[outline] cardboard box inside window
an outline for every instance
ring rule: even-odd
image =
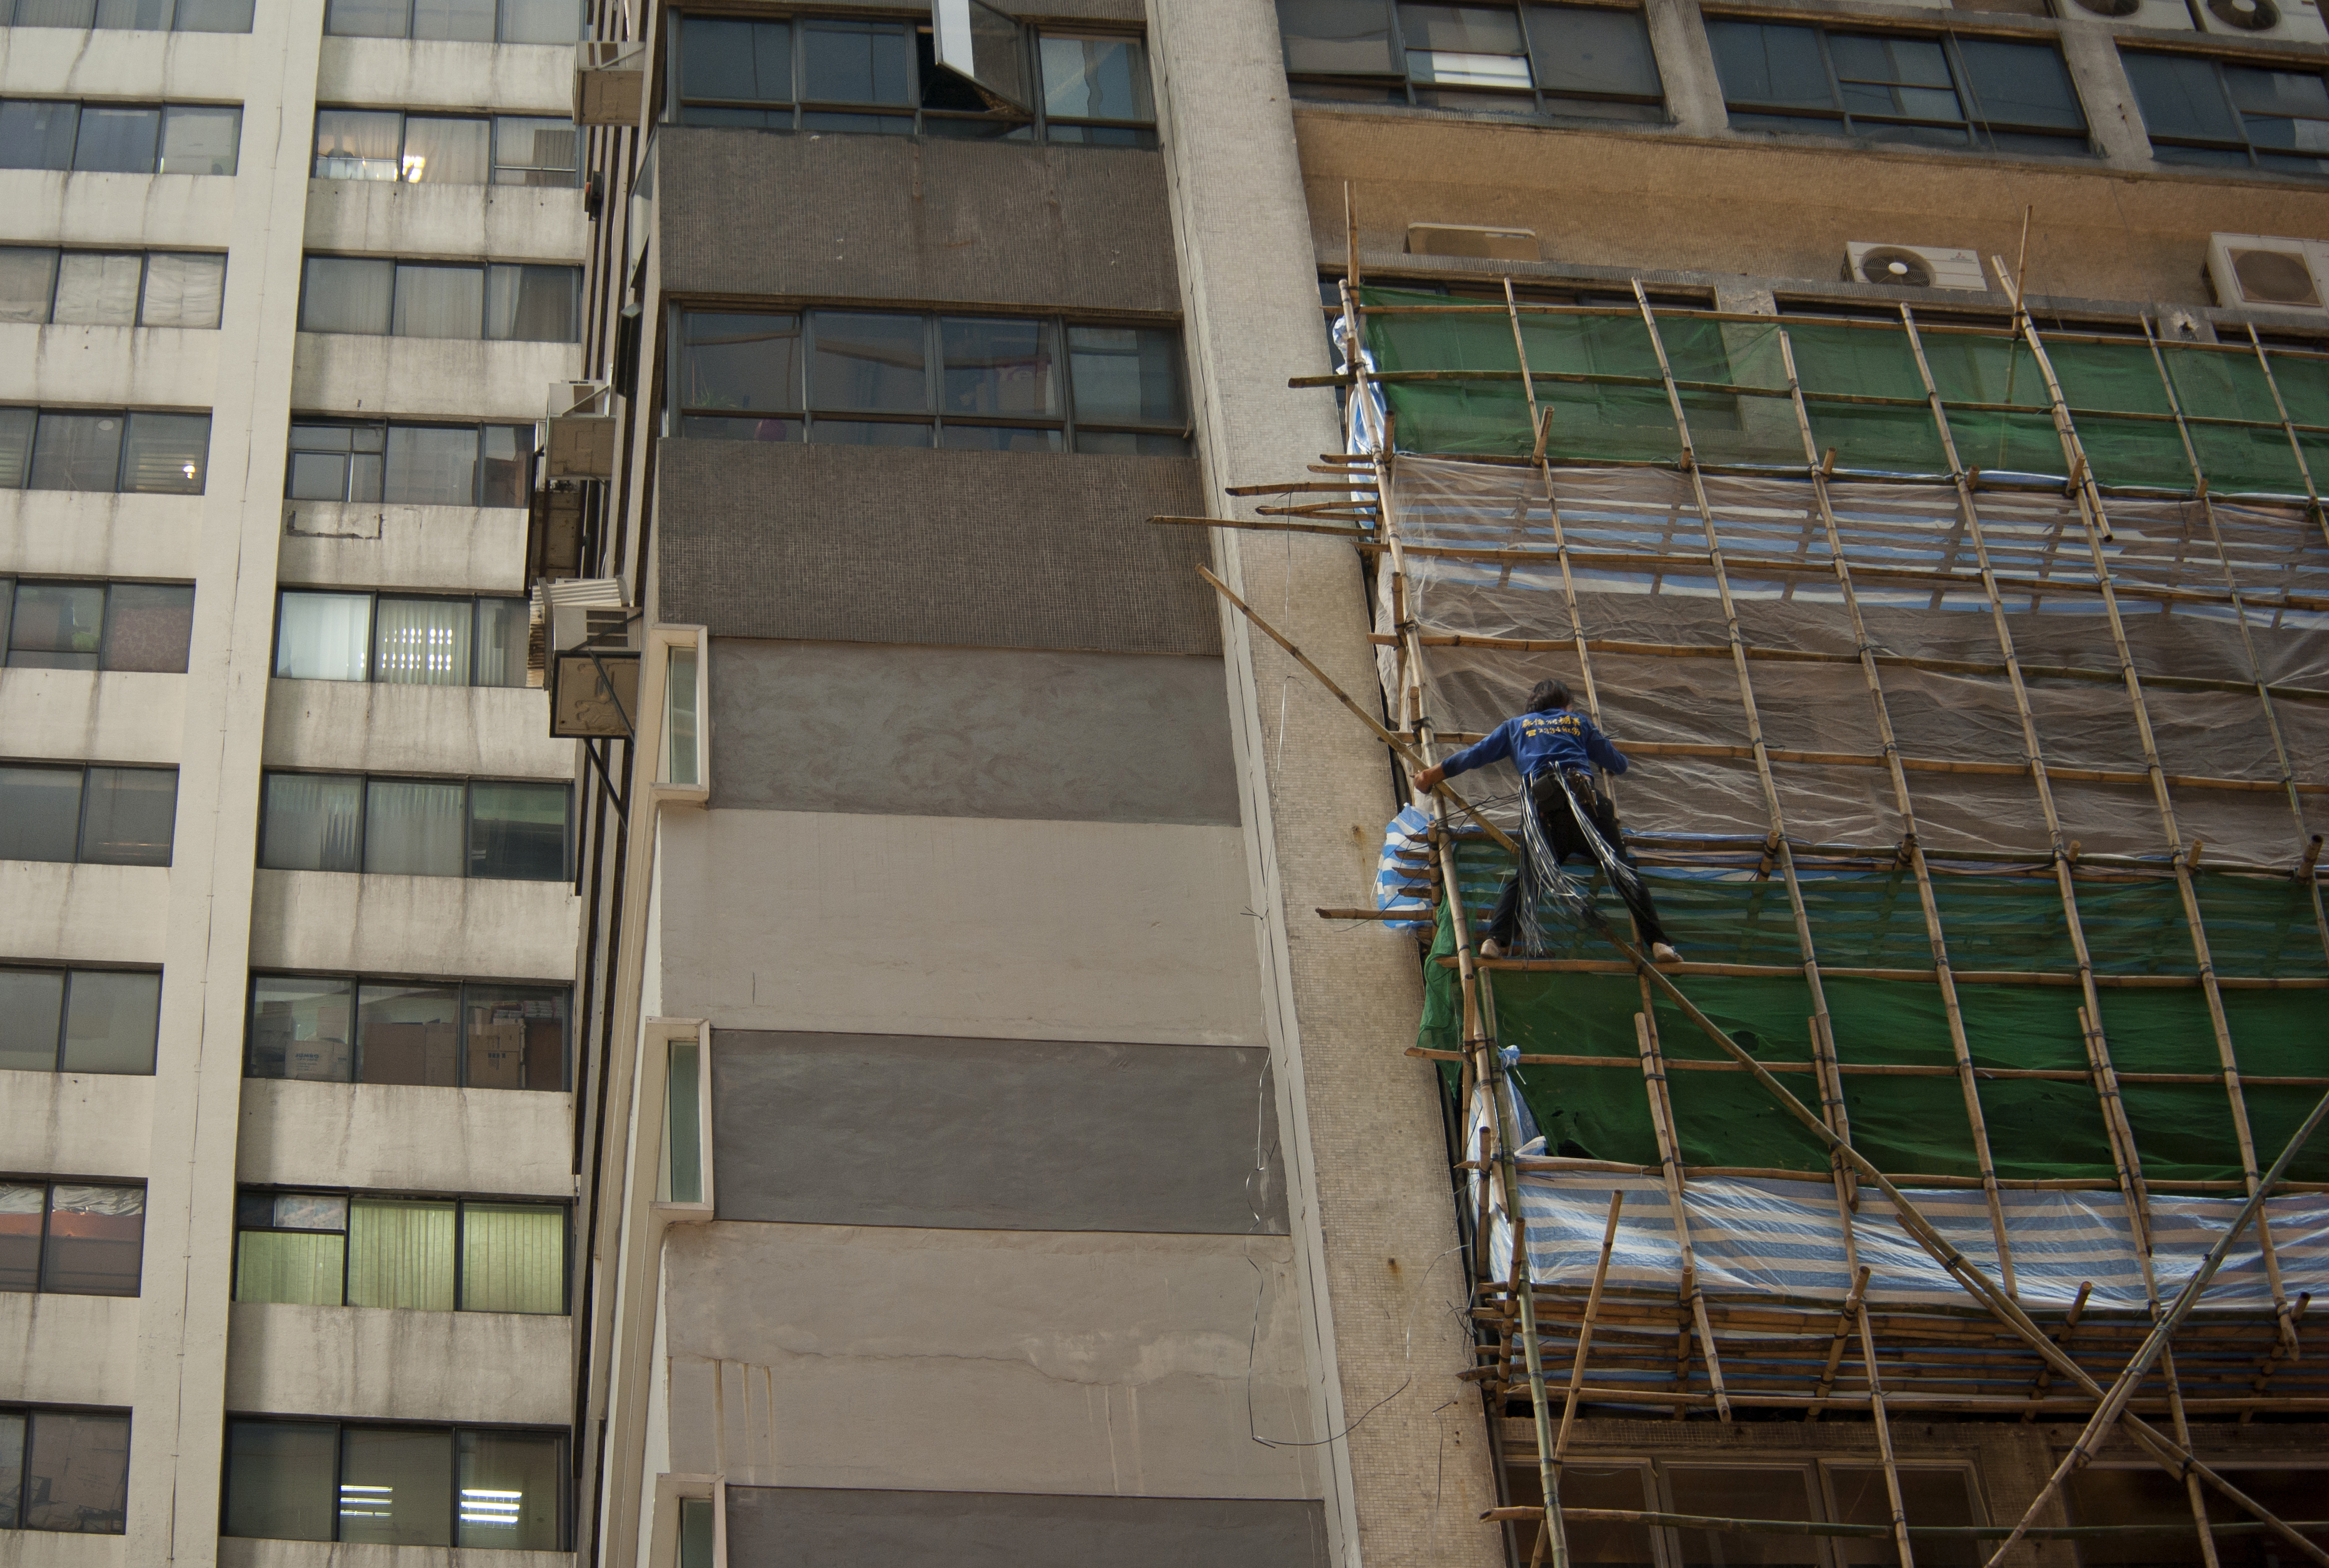
[[[457,1025],[450,1020],[439,1023],[367,1023],[363,1038],[363,1080],[367,1083],[457,1086]]]
[[[525,1087],[525,1022],[522,1019],[472,1023],[467,1049],[467,1086],[474,1088],[515,1089]]]
[[[284,1077],[307,1081],[346,1082],[351,1078],[352,1053],[348,1043],[342,1039],[321,1037],[289,1041],[285,1048]]]

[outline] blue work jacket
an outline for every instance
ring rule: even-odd
[[[1533,778],[1544,768],[1585,769],[1598,766],[1614,775],[1627,771],[1627,760],[1586,717],[1566,709],[1524,713],[1507,720],[1476,743],[1449,757],[1442,766],[1449,777],[1510,757],[1524,779]]]

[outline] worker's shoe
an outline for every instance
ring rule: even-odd
[[[1482,958],[1491,959],[1500,959],[1505,956],[1504,950],[1501,945],[1493,939],[1483,940],[1479,949],[1479,953]]]
[[[1678,952],[1671,944],[1661,941],[1653,945],[1650,956],[1655,964],[1668,964],[1681,962],[1681,957]]]

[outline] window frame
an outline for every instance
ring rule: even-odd
[[[448,603],[467,602],[471,608],[468,676],[458,683],[441,683],[445,689],[529,690],[527,681],[483,683],[476,677],[485,649],[481,633],[484,603],[489,600],[509,605],[528,606],[531,600],[520,596],[356,589],[333,585],[278,585],[278,605],[270,649],[269,679],[330,680],[334,677],[285,676],[279,669],[285,596],[295,593],[328,594],[344,597],[363,597],[368,600],[364,675],[361,679],[333,684],[363,685],[433,685],[440,683],[381,681],[378,672],[378,603],[382,598]]]
[[[584,268],[570,264],[458,260],[446,260],[395,256],[350,255],[336,251],[303,251],[297,332],[330,335],[401,337],[420,341],[467,343],[550,343],[571,345],[582,342]],[[332,332],[306,326],[311,283],[311,262],[320,260],[383,263],[391,269],[387,326],[379,332]],[[557,270],[569,275],[570,289],[568,310],[571,336],[562,339],[492,335],[487,330],[493,273],[499,269]],[[403,272],[408,269],[476,272],[479,276],[479,315],[477,335],[430,336],[395,331],[397,307],[401,295]],[[423,425],[429,421],[397,421]]]
[[[483,1550],[459,1547],[460,1436],[467,1432],[502,1433],[555,1438],[558,1495],[555,1500],[557,1552],[570,1552],[574,1535],[574,1489],[571,1471],[572,1435],[570,1429],[507,1423],[438,1422],[321,1419],[229,1411],[224,1419],[227,1431],[220,1493],[219,1534],[228,1539],[276,1539],[232,1535],[227,1529],[234,1495],[233,1430],[239,1425],[328,1429],[333,1434],[334,1459],[329,1495],[325,1501],[333,1529],[325,1541],[341,1544],[343,1533],[341,1500],[344,1495],[348,1431],[354,1431],[443,1433],[447,1436],[450,1466],[447,1544],[424,1550]]]
[[[1733,99],[1721,77],[1720,52],[1715,52],[1717,84],[1722,93],[1727,124],[1731,130],[1777,137],[1829,135],[1865,146],[1921,151],[1961,152],[1987,156],[2096,156],[2092,115],[2088,112],[2058,39],[2051,35],[1969,33],[1956,27],[1888,27],[1843,20],[1836,26],[1819,17],[1782,19],[1760,14],[1733,15],[1718,13],[1705,16],[1707,27],[1724,23],[1801,29],[1812,34],[1831,97],[1828,109]],[[1955,120],[1899,115],[1856,114],[1849,108],[1830,43],[1831,36],[1937,43],[1942,48],[1959,113]],[[1973,111],[1984,107],[1959,44],[1962,37],[2050,49],[2061,67],[2082,125],[2075,134],[2061,128],[1998,122]],[[1958,130],[1966,137],[1962,145],[1939,145],[1872,134],[1855,128],[1855,119],[1872,127],[1908,130]],[[1821,120],[1836,128],[1831,132],[1738,124],[1739,116]],[[2045,138],[2064,147],[2060,156],[1995,145],[1998,134]]]
[[[450,987],[456,989],[459,1034],[456,1048],[458,1083],[452,1085],[403,1085],[395,1087],[441,1087],[469,1091],[507,1091],[500,1086],[467,1083],[467,1055],[471,988],[490,992],[525,989],[552,992],[561,997],[560,1089],[520,1091],[571,1093],[574,1081],[575,1020],[573,1015],[573,987],[553,981],[386,975],[374,973],[252,970],[247,978],[245,1037],[242,1077],[254,1082],[317,1082],[361,1083],[361,992],[365,984]],[[348,986],[351,1040],[350,1076],[344,1080],[304,1080],[254,1072],[258,984],[272,979],[343,982]]]
[[[674,9],[667,13],[665,94],[661,118],[666,123],[721,126],[722,121],[690,119],[690,109],[788,113],[789,125],[724,127],[730,128],[938,137],[946,139],[1011,140],[1072,146],[1115,146],[1153,149],[1158,146],[1152,75],[1149,90],[1151,114],[1147,120],[1051,116],[1045,106],[1041,61],[1042,37],[1121,40],[1139,49],[1142,71],[1152,71],[1145,29],[1106,24],[1023,24],[1017,43],[1023,80],[1031,84],[1029,111],[1024,118],[930,105],[927,101],[938,80],[922,59],[933,24],[916,19],[805,9],[742,14],[713,8]],[[781,23],[787,26],[788,98],[782,99],[689,99],[684,90],[686,23],[691,17],[708,22]],[[908,41],[906,101],[884,105],[808,97],[800,35],[803,25],[825,23],[877,25]],[[1050,135],[1053,123],[1061,127],[1122,133],[1108,139]],[[854,116],[866,122],[857,126],[807,123],[810,116]],[[967,136],[931,128],[931,122],[981,128],[988,134]],[[872,123],[880,119],[907,119],[904,129],[887,129]]]
[[[554,1312],[502,1314],[539,1318],[572,1317],[573,1203],[534,1196],[518,1197],[455,1194],[251,1184],[238,1185],[234,1249],[231,1263],[230,1300],[241,1303],[240,1237],[246,1233],[314,1235],[338,1235],[343,1241],[340,1306],[345,1307],[350,1266],[349,1225],[357,1200],[451,1204],[454,1207],[452,1286],[455,1313],[489,1310],[466,1306],[466,1236],[467,1211],[471,1204],[532,1207],[556,1211],[561,1214],[560,1306]],[[347,1204],[338,1231],[244,1223],[240,1204],[245,1197],[297,1195],[340,1198]],[[390,1310],[421,1311],[429,1308],[402,1308]]]
[[[1446,105],[1443,112],[1510,114],[1567,119],[1591,119],[1606,123],[1668,126],[1676,123],[1664,83],[1664,73],[1643,4],[1627,0],[1508,0],[1485,9],[1511,10],[1518,25],[1523,52],[1515,57],[1527,61],[1530,80],[1527,91],[1476,84],[1419,82],[1409,59],[1411,52],[1407,44],[1399,0],[1383,0],[1387,47],[1395,71],[1331,72],[1287,67],[1287,77],[1292,97],[1307,101],[1383,103],[1389,106],[1443,109],[1419,95],[1443,91],[1506,99],[1514,106],[1508,109],[1472,104]],[[1648,58],[1661,87],[1656,95],[1605,91],[1550,90],[1544,88],[1536,31],[1528,24],[1532,10],[1588,10],[1621,12],[1635,16],[1641,24]],[[1579,106],[1599,104],[1648,109],[1648,114],[1598,113]],[[1344,94],[1305,93],[1305,87],[1343,87]],[[1281,61],[1284,57],[1284,31],[1280,24]]]
[[[170,111],[176,109],[227,110],[235,115],[235,167],[222,171],[204,171],[200,175],[185,174],[185,177],[234,177],[239,171],[239,145],[243,105],[240,101],[160,100],[120,101],[20,94],[0,96],[0,105],[21,103],[71,104],[74,110],[74,130],[61,152],[62,164],[37,165],[43,171],[79,174],[115,172],[152,175],[185,173],[163,169]],[[83,114],[89,109],[133,111],[152,110],[156,115],[156,134],[146,169],[122,171],[85,170],[75,167],[80,147]]]
[[[95,1076],[154,1077],[158,1068],[158,1009],[147,1068],[140,1073],[99,1073],[86,1068],[69,1068],[63,1064],[71,1019],[73,981],[77,976],[87,974],[131,975],[151,975],[159,986],[164,971],[160,967],[111,966],[94,964],[53,964],[21,961],[0,961],[0,974],[53,974],[61,977],[56,1034],[48,1073],[81,1072]],[[13,1071],[38,1072],[42,1070],[24,1068]]]
[[[101,7],[92,0],[90,25],[86,28],[60,28],[61,31],[103,31],[192,33],[222,33],[230,35],[250,33],[253,22],[247,18],[240,28],[181,27],[179,0],[159,0],[170,13],[167,24],[159,28],[127,27],[108,24],[99,20]],[[46,24],[15,23],[14,0],[0,0],[0,26],[38,26]]]
[[[127,326],[146,330],[218,330],[222,325],[223,310],[223,275],[227,252],[193,250],[113,249],[105,247],[68,245],[36,245],[8,243],[0,245],[0,250],[42,251],[54,258],[50,268],[47,298],[39,322],[20,322],[6,324],[21,326],[90,326],[83,323],[57,323],[54,318],[57,294],[61,284],[63,257],[68,255],[136,256],[140,262],[135,319]],[[157,257],[198,257],[216,260],[222,268],[222,320],[212,322],[208,327],[167,326],[153,326],[146,322],[147,287],[151,280],[151,261]]]
[[[303,504],[363,506],[438,505],[446,503],[387,499],[384,472],[389,438],[395,430],[466,430],[476,432],[477,449],[469,502],[455,504],[492,510],[516,510],[525,507],[532,493],[536,426],[492,419],[471,422],[445,420],[375,420],[331,415],[293,414],[288,433],[284,499]],[[297,446],[297,432],[302,427],[378,430],[382,436],[382,496],[376,500],[358,500],[346,496],[352,483],[343,482],[343,497],[333,502],[291,495],[296,459],[304,452],[314,453],[320,449]],[[525,470],[519,486],[520,499],[514,505],[500,505],[486,500],[486,432],[498,430],[521,432],[519,450]]]
[[[60,761],[45,759],[0,759],[0,766],[45,769],[56,772],[77,771],[81,777],[76,795],[76,812],[73,833],[74,855],[70,860],[46,861],[25,864],[97,864],[139,866],[154,869],[167,869],[174,860],[174,814],[179,767],[136,763],[120,764],[97,761]],[[84,845],[89,826],[91,775],[99,770],[169,774],[172,779],[173,827],[169,853],[159,862],[131,860],[99,860],[85,857]]]
[[[399,773],[349,772],[305,769],[268,769],[262,770],[258,840],[259,870],[295,870],[299,868],[268,867],[264,860],[269,808],[268,780],[278,776],[354,779],[359,784],[357,837],[359,866],[368,852],[370,786],[373,781],[462,785],[464,791],[464,826],[463,872],[457,876],[432,877],[429,880],[528,882],[547,884],[570,884],[574,878],[576,805],[572,779],[514,779],[493,776],[447,776]],[[558,877],[527,878],[478,876],[470,871],[476,824],[476,786],[514,784],[542,788],[557,787],[565,792],[563,873]],[[337,872],[322,874],[414,874],[369,872],[359,869],[354,873]]]
[[[505,170],[519,174],[551,172],[535,165],[504,165],[498,160],[498,128],[504,120],[555,120],[555,115],[516,115],[451,109],[416,110],[354,105],[318,103],[315,142],[321,142],[320,116],[333,112],[392,114],[399,118],[397,174],[386,181],[363,176],[327,175],[315,171],[325,156],[318,146],[310,153],[310,177],[362,184],[433,184],[450,186],[462,183],[445,181],[412,180],[405,171],[410,119],[472,121],[485,125],[486,144],[485,186],[508,185],[547,189],[580,187],[581,127],[575,126],[577,165],[563,171],[569,177],[562,182],[500,178]]]
[[[778,439],[783,444],[875,444],[816,441],[816,421],[920,427],[930,439],[917,446],[897,443],[906,449],[946,449],[947,428],[1049,431],[1059,438],[1051,455],[1087,455],[1079,444],[1082,435],[1119,435],[1178,441],[1183,457],[1194,450],[1184,334],[1179,323],[1095,319],[1066,315],[968,311],[919,311],[829,303],[769,304],[757,309],[699,307],[676,300],[669,304],[667,376],[665,417],[671,434],[688,439],[687,420],[713,420],[775,421],[791,428]],[[821,314],[919,319],[922,326],[924,411],[919,413],[816,408],[815,393],[816,317]],[[794,410],[721,409],[682,403],[691,317],[792,316],[798,321]],[[1060,413],[1055,415],[950,414],[944,409],[945,324],[949,321],[1023,324],[1047,328],[1051,337]],[[1182,422],[1079,418],[1074,383],[1072,333],[1076,328],[1140,329],[1172,333],[1174,342],[1174,377]],[[698,431],[695,439],[723,439]]]
[[[184,673],[191,653],[191,618],[187,647],[178,672],[137,670],[109,662],[113,655],[116,588],[183,588],[189,593],[189,618],[194,583],[156,580],[52,578],[0,573],[0,667],[56,668],[33,665],[12,666],[13,638],[16,621],[16,599],[24,587],[94,588],[102,590],[103,601],[99,627],[97,661],[88,673]]]
[[[66,1295],[120,1299],[139,1299],[142,1295],[142,1265],[150,1184],[147,1180],[80,1176],[62,1177],[46,1174],[0,1171],[0,1185],[41,1185],[43,1190],[35,1282],[31,1290],[7,1293],[34,1295]],[[49,1282],[50,1269],[49,1248],[57,1188],[61,1185],[134,1189],[139,1193],[137,1267],[139,1289],[127,1291],[70,1291],[55,1289]]]
[[[22,483],[13,486],[0,486],[0,490],[59,494],[103,494],[157,496],[198,496],[206,494],[209,447],[213,411],[209,409],[61,407],[30,403],[0,402],[0,413],[17,409],[33,415],[33,426],[26,446]],[[33,467],[39,451],[39,421],[48,417],[72,418],[107,416],[119,418],[124,425],[117,449],[112,486],[105,490],[72,490],[31,485]],[[131,452],[130,424],[138,414],[201,419],[206,422],[201,471],[193,489],[137,489],[126,486]]]
[[[2290,58],[2262,59],[2200,52],[2186,49],[2131,47],[2122,43],[2121,56],[2150,56],[2206,63],[2224,110],[2240,131],[2240,140],[2167,135],[2153,132],[2139,85],[2130,77],[2129,83],[2155,162],[2178,168],[2223,166],[2199,160],[2179,160],[2160,156],[2162,147],[2239,153],[2252,172],[2312,179],[2329,178],[2329,150],[2315,156],[2314,161],[2325,166],[2315,171],[2268,164],[2267,156],[2303,157],[2301,150],[2260,149],[2249,126],[2249,115],[2231,90],[2226,71],[2239,69],[2273,71],[2329,79],[2329,73],[2310,62]],[[2297,68],[2308,62],[2317,67],[2309,72]]]
[[[133,1413],[128,1408],[94,1405],[57,1404],[12,1400],[0,1402],[0,1415],[17,1415],[24,1420],[24,1444],[18,1456],[19,1487],[15,1499],[15,1531],[41,1534],[118,1535],[126,1534],[127,1497],[129,1465],[135,1455]],[[93,1418],[118,1421],[125,1436],[125,1458],[122,1469],[120,1507],[110,1511],[121,1519],[121,1527],[108,1530],[63,1530],[26,1523],[34,1478],[32,1462],[34,1423],[43,1416]]]
[[[415,39],[412,28],[416,0],[403,0],[405,16],[402,33],[391,35],[363,33],[336,33],[330,27],[331,7],[326,5],[324,24],[324,37],[385,38],[408,42],[448,42],[486,43],[485,40]],[[570,49],[588,37],[589,14],[587,6],[577,4],[578,33],[574,39],[548,44],[535,43],[521,46]],[[493,46],[501,46],[512,43],[505,35],[509,30],[507,0],[496,0]]]

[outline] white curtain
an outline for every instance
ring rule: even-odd
[[[476,340],[480,336],[483,310],[483,269],[473,267],[405,264],[397,266],[393,335],[417,337]]]
[[[369,645],[372,600],[370,595],[288,591],[282,596],[275,675],[279,678],[362,681],[366,678],[366,656]]]
[[[379,601],[375,618],[373,679],[382,683],[462,685],[469,684],[472,604],[467,600],[382,598]]]
[[[406,119],[401,176],[409,183],[481,184],[488,182],[488,121],[479,118],[437,118],[415,117]]]
[[[121,254],[64,251],[61,258],[52,320],[62,324],[131,326],[136,320],[142,258],[137,253]]]
[[[262,865],[278,870],[354,871],[361,869],[359,843],[362,817],[362,780],[356,777],[276,773],[267,779]]]
[[[311,332],[379,335],[388,332],[397,268],[392,260],[332,257],[310,257],[306,261],[300,329]]]
[[[366,872],[422,875],[461,876],[466,845],[464,784],[401,779],[369,780],[363,868]]]

